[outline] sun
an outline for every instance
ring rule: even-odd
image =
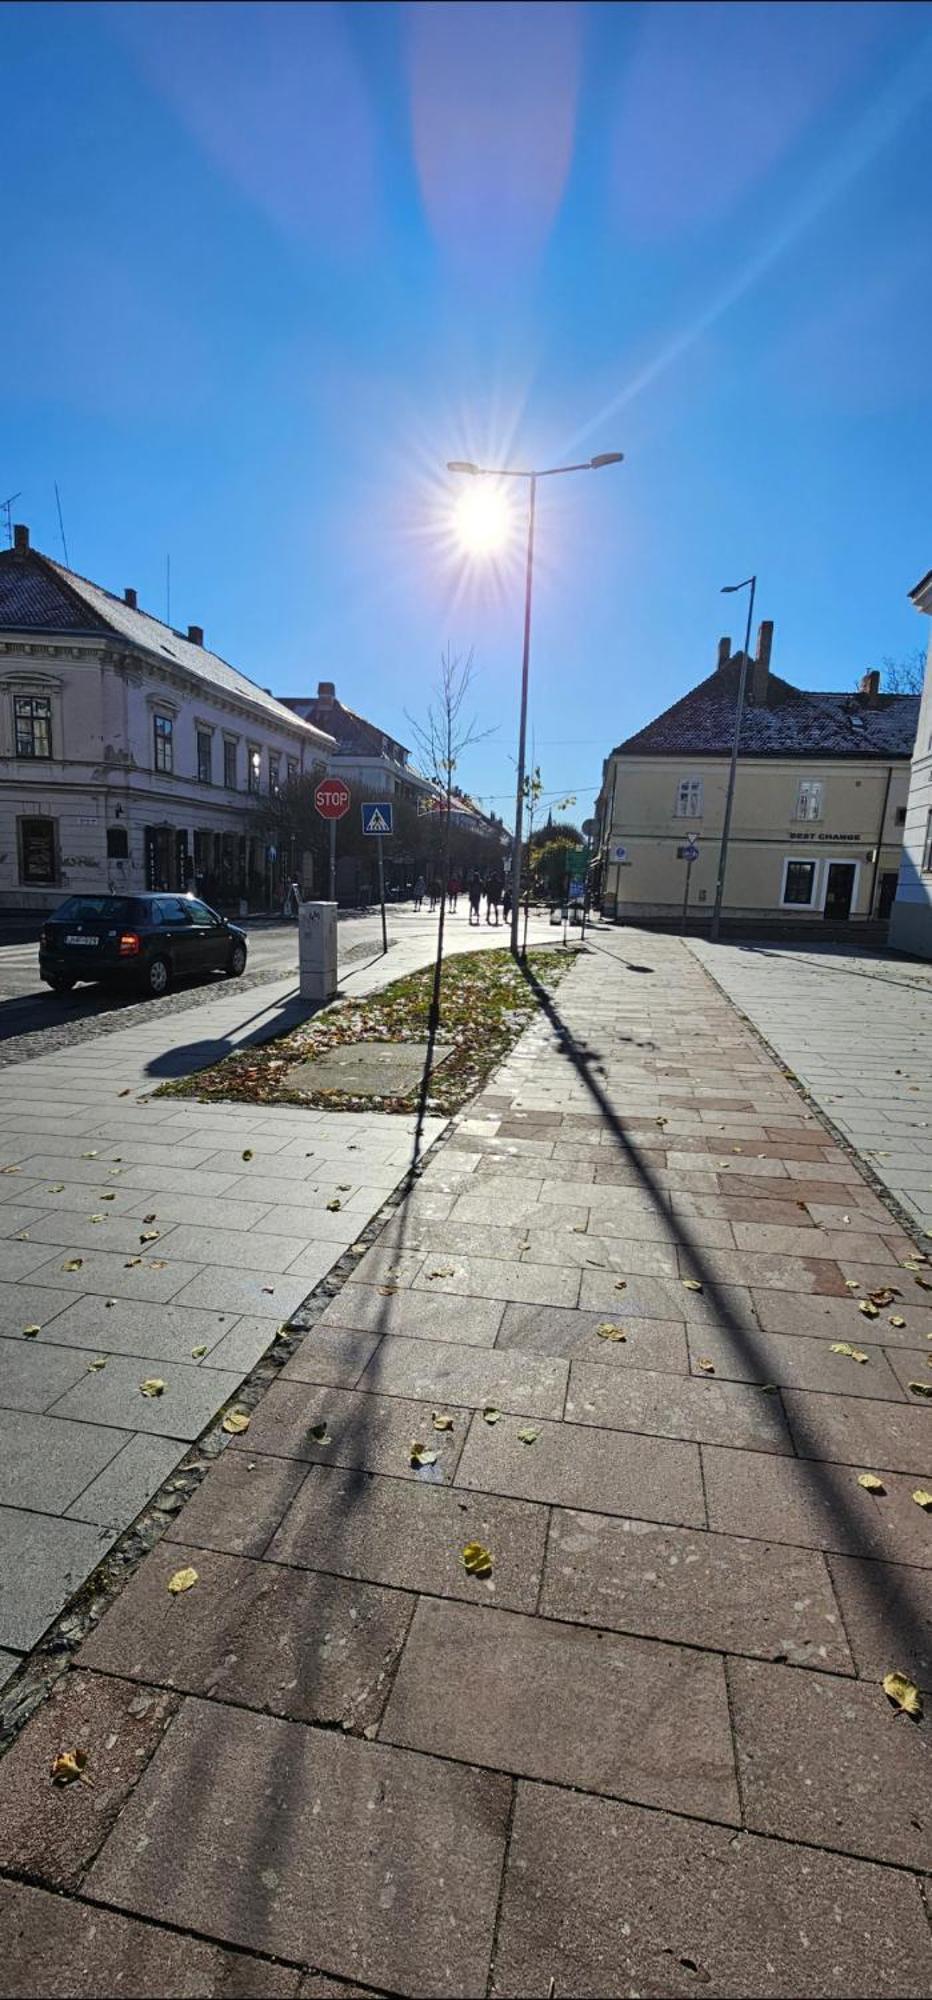
[[[503,487],[483,478],[471,481],[456,502],[453,524],[456,538],[461,548],[468,553],[478,555],[492,554],[504,550],[512,538],[514,527],[513,509],[510,497]]]

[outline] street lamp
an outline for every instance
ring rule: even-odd
[[[533,566],[537,483],[539,479],[584,470],[595,470],[622,462],[624,453],[611,452],[597,455],[587,461],[538,471],[482,467],[468,461],[449,461],[446,469],[451,472],[495,479],[519,479],[528,482],[529,504],[524,623],[514,842],[512,868],[511,951],[518,957],[518,920],[523,858],[523,821]]]
[[[714,904],[710,930],[711,939],[718,940],[719,933],[736,777],[740,735],[745,699],[756,583],[757,579],[755,574],[737,585],[722,587],[722,594],[731,594],[749,588],[746,635],[740,670],[732,751],[727,789]]]

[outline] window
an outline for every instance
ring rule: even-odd
[[[280,792],[280,756],[269,752],[269,791],[271,796],[278,796]]]
[[[299,771],[298,760],[294,758],[287,758],[287,782],[289,787],[297,784]]]
[[[179,897],[162,897],[158,903],[152,906],[154,920],[159,923],[173,926],[187,925],[191,922],[188,903]]]
[[[237,785],[237,745],[236,741],[224,740],[224,786],[229,789],[235,789]]]
[[[907,809],[905,806],[898,806],[895,810],[894,820],[896,826],[904,826],[906,821]]]
[[[702,817],[703,806],[702,795],[702,778],[686,778],[680,781],[676,795],[675,816],[683,818],[698,819]]]
[[[128,859],[128,834],[126,828],[111,826],[106,829],[106,847],[108,859]]]
[[[260,789],[261,761],[261,753],[258,747],[250,745],[248,752],[248,789],[250,793],[258,793]]]
[[[217,916],[208,906],[198,899],[188,898],[186,907],[190,920],[195,927],[202,929],[217,928],[221,922]]]
[[[47,759],[51,757],[51,703],[49,697],[27,696],[15,696],[14,701],[16,749],[16,756],[22,758],[38,758]]]
[[[131,898],[105,895],[89,896],[68,897],[55,911],[56,920],[63,921],[97,923],[111,925],[124,925],[137,922],[140,918],[140,906]]]
[[[20,879],[22,883],[32,885],[53,885],[57,879],[56,858],[56,836],[57,822],[49,818],[24,818],[19,821],[20,837]]]
[[[782,903],[788,905],[811,907],[814,900],[816,872],[816,861],[788,860],[785,864]]]
[[[197,769],[198,782],[212,784],[212,732],[207,729],[197,728],[196,733]]]
[[[927,815],[927,820],[922,862],[922,873],[932,873],[932,810]]]
[[[154,745],[155,767],[156,771],[172,772],[174,767],[173,762],[173,722],[172,718],[156,714],[154,718]]]
[[[823,807],[823,782],[816,780],[802,780],[799,786],[794,818],[798,821],[816,821],[822,819]]]

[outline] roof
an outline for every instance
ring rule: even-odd
[[[864,694],[800,690],[774,674],[769,675],[766,705],[745,704],[738,752],[745,757],[789,756],[870,759],[911,758],[917,729],[920,699],[918,695],[877,695],[875,707]],[[740,657],[733,658],[651,722],[618,745],[612,755],[657,755],[728,756],[732,749],[740,667]]]
[[[932,610],[932,570],[929,570],[909,592],[909,598],[918,610],[927,612]]]
[[[315,726],[323,726],[323,715],[327,716],[329,732],[335,738],[340,753],[364,756],[383,755],[385,743],[401,752],[401,761],[405,762],[410,754],[409,749],[389,732],[350,709],[334,695],[328,699],[317,696],[282,697],[283,704],[297,714],[315,717]]]
[[[127,605],[125,601],[31,547],[25,555],[13,550],[0,551],[0,631],[35,632],[76,636],[114,636],[165,664],[176,666],[191,678],[261,710],[278,723],[307,733],[329,752],[333,740],[325,732],[302,719],[234,667],[201,644],[195,643],[156,617]]]

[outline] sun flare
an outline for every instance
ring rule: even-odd
[[[460,546],[466,552],[478,555],[491,554],[503,550],[511,539],[514,524],[512,500],[502,487],[482,478],[471,482],[457,500],[454,513],[454,531]]]

